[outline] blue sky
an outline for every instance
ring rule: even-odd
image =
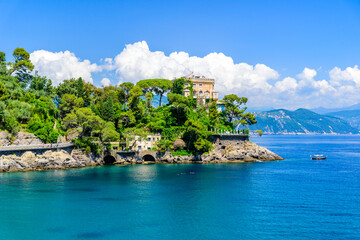
[[[0,50],[5,52],[9,61],[14,48],[23,47],[31,53],[38,50],[45,50],[53,53],[67,50],[72,53],[81,61],[87,59],[93,64],[102,65],[101,59],[114,58],[124,50],[126,44],[133,44],[140,41],[145,41],[151,52],[162,51],[166,57],[173,52],[185,51],[190,56],[204,57],[211,53],[221,53],[233,59],[234,63],[246,63],[252,66],[263,64],[277,72],[278,77],[271,76],[266,80],[271,86],[287,77],[295,78],[298,84],[302,80],[298,76],[306,68],[316,70],[316,81],[325,80],[332,83],[328,73],[336,67],[344,71],[348,67],[352,68],[359,63],[360,54],[360,1],[306,1],[168,1],[6,1],[0,0]],[[99,70],[90,73],[95,84],[101,85],[100,81],[106,77],[115,85],[123,73],[113,66],[109,71]],[[339,105],[350,105],[359,101],[355,97],[342,101],[339,92]],[[335,104],[319,97],[313,106],[327,106]],[[287,100],[280,100],[270,103],[277,107],[286,106]],[[301,94],[305,89],[298,88],[294,94]],[[296,100],[292,107],[300,107],[301,103]],[[349,81],[345,72],[339,72],[347,78],[339,84]],[[349,86],[357,86],[356,78]],[[336,88],[338,82],[331,85]],[[253,94],[250,91],[239,92]],[[225,87],[219,87],[225,91]]]

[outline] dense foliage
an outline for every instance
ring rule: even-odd
[[[100,88],[86,82],[82,78],[65,80],[56,87],[52,86],[52,81],[33,72],[34,67],[30,60],[30,55],[22,48],[18,48],[13,51],[14,62],[6,63],[5,53],[0,52],[0,128],[8,131],[14,135],[19,131],[28,131],[33,133],[46,143],[56,143],[60,136],[66,136],[78,146],[90,152],[101,153],[101,144],[113,141],[126,141],[130,136],[151,133],[160,133],[162,137],[158,144],[158,150],[163,151],[170,149],[180,150],[184,154],[191,152],[207,152],[213,147],[209,139],[215,129],[222,130],[233,130],[236,124],[249,125],[256,123],[254,116],[249,113],[245,113],[247,99],[232,94],[224,97],[225,111],[219,111],[216,101],[211,101],[203,105],[197,105],[192,93],[192,84],[184,84],[189,80],[182,78],[172,81],[165,79],[147,79],[139,81],[136,85],[127,81],[119,85]],[[187,98],[181,94],[187,85],[191,95]],[[153,103],[154,97],[159,98],[159,104],[155,107]],[[166,95],[169,103],[162,104],[162,99]]]

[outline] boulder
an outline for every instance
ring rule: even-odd
[[[11,138],[10,134],[6,131],[2,131],[1,133],[0,131],[0,146],[9,146],[11,144],[10,140]]]
[[[12,144],[13,145],[39,145],[43,144],[41,140],[32,133],[20,132],[18,132],[16,136],[16,138]]]

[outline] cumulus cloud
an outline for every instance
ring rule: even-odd
[[[110,79],[106,78],[103,78],[101,81],[102,86],[107,87],[111,85],[111,83]]]
[[[336,67],[334,68],[329,72],[330,76],[330,80],[333,85],[337,86],[346,85],[350,85],[358,87],[360,87],[360,71],[357,65],[356,64],[353,68],[349,67],[348,67],[344,70],[339,69],[341,68]]]
[[[250,65],[246,63],[240,63],[236,64],[231,57],[227,56],[222,53],[211,53],[203,57],[190,56],[185,52],[174,52],[167,56],[162,51],[151,51],[145,41],[132,44],[128,44],[122,52],[115,57],[114,65],[120,78],[120,82],[127,81],[135,82],[141,79],[152,78],[164,78],[171,79],[187,75],[193,72],[201,74],[216,79],[216,86],[218,90],[227,93],[231,90],[237,89],[238,90],[251,88],[266,91],[271,87],[266,81],[278,78],[279,74],[274,70],[263,64]]]
[[[148,45],[145,41],[128,44],[116,57],[100,59],[98,65],[87,60],[82,60],[69,51],[55,53],[42,50],[36,51],[31,54],[31,59],[40,75],[44,75],[52,79],[55,85],[65,79],[82,77],[89,82],[93,82],[92,74],[96,72],[115,72],[119,83],[129,81],[134,83],[140,80],[150,78],[161,78],[172,79],[190,74],[192,72],[197,73],[216,80],[215,89],[219,91],[221,97],[227,94],[232,93],[250,98],[248,102],[251,106],[262,107],[286,108],[309,107],[336,107],[354,104],[360,101],[360,70],[357,65],[343,70],[335,66],[329,73],[329,79],[317,79],[318,74],[316,70],[305,67],[302,72],[294,76],[281,76],[275,69],[260,63],[253,65],[246,63],[236,63],[231,57],[221,53],[210,53],[203,57],[191,56],[185,52],[173,52],[168,55],[161,51],[151,51]],[[101,81],[102,86],[108,86],[112,83],[109,78],[105,77]]]
[[[284,79],[275,83],[275,88],[279,90],[280,92],[284,92],[293,91],[297,88],[298,84],[296,79],[289,77],[288,77]]]
[[[82,77],[87,82],[93,83],[92,73],[101,71],[103,68],[94,63],[93,64],[88,60],[81,60],[75,56],[75,54],[68,51],[52,52],[41,50],[31,52],[30,59],[35,66],[34,70],[39,72],[40,75],[44,75],[52,80],[54,85],[57,85],[65,79],[76,78]]]

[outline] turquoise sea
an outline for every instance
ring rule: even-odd
[[[342,239],[360,239],[360,136],[264,136],[251,139],[287,159],[283,161],[245,164],[211,164],[108,166],[66,170],[0,174],[0,239],[188,239]],[[311,161],[308,155],[317,153],[327,154],[328,159],[324,161]]]

